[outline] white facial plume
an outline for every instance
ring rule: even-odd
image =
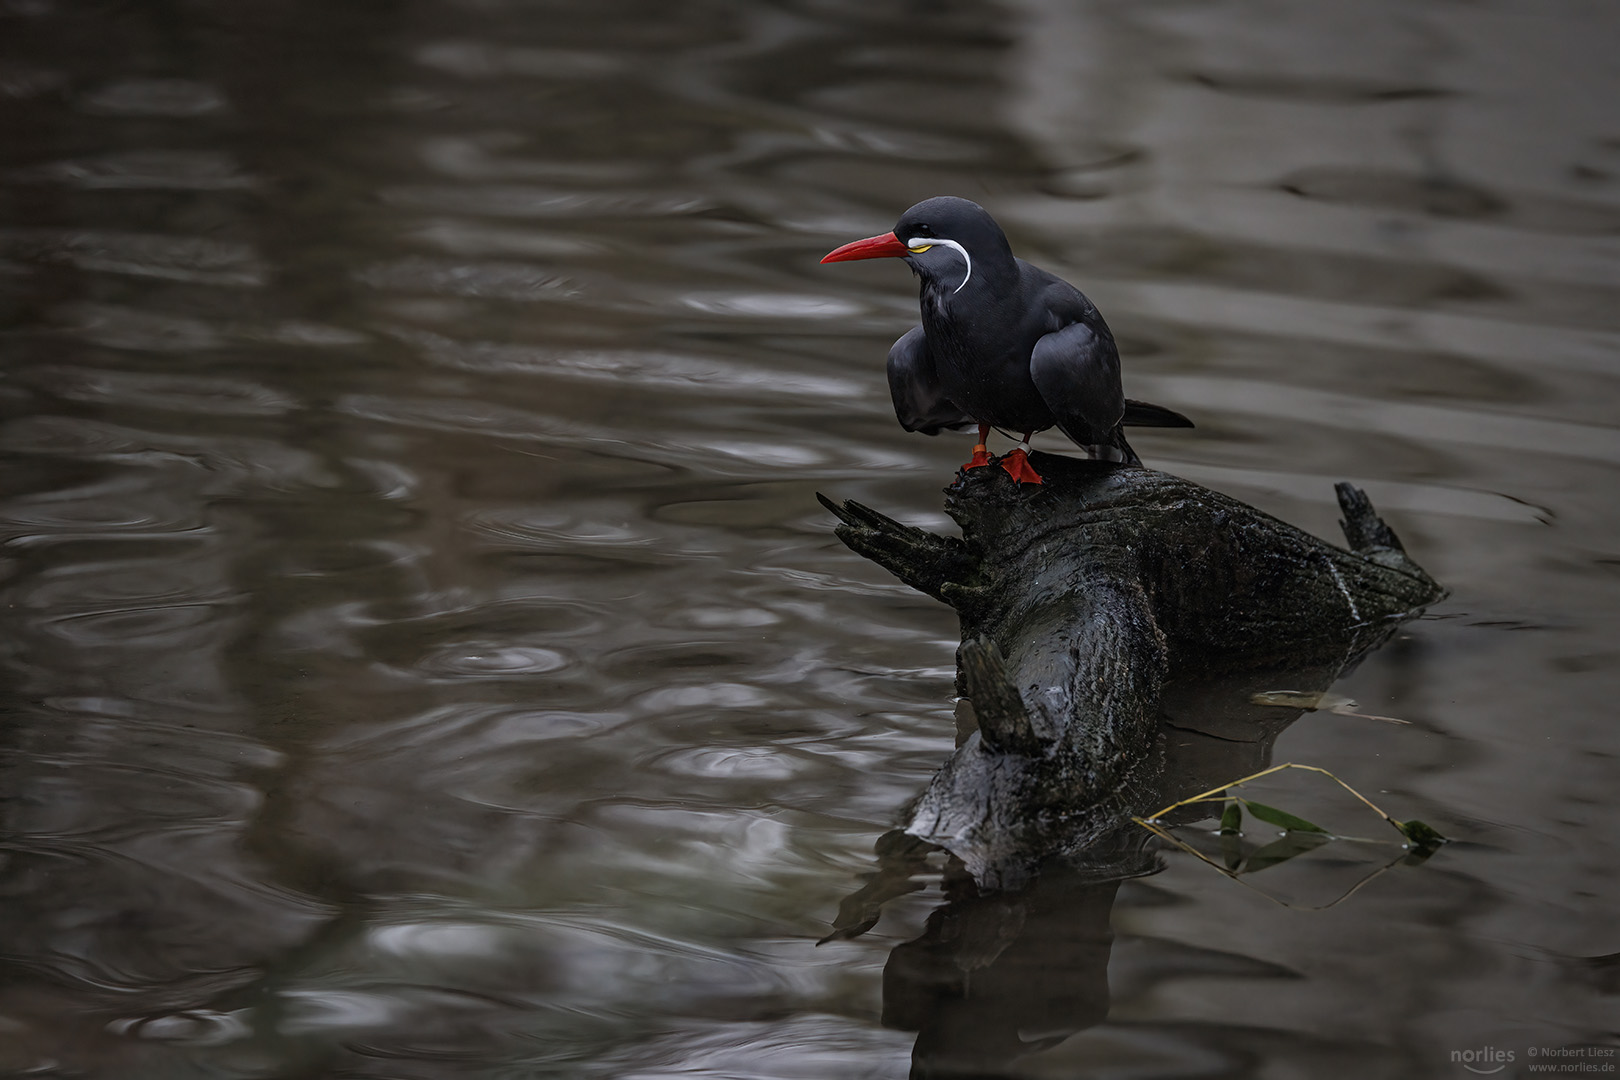
[[[963,258],[966,265],[966,274],[953,293],[961,291],[972,277],[972,260],[963,246],[956,241],[944,238],[919,236],[907,241],[907,249],[914,253],[920,254],[935,246],[947,247],[954,250]]]

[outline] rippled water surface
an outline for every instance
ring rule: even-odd
[[[1620,1042],[1615,895],[1620,614],[1620,66],[1620,17],[1606,4],[1375,5],[767,2],[91,4],[0,3],[0,666],[0,1074],[98,1077],[905,1077],[921,1029],[932,1070],[1029,1077],[1465,1076],[1453,1052]],[[883,351],[916,318],[914,283],[897,263],[818,266],[818,256],[939,192],[976,198],[999,217],[1019,252],[1087,289],[1122,340],[1129,393],[1193,414],[1198,430],[1132,435],[1144,459],[1334,537],[1333,480],[1360,482],[1452,597],[1333,689],[1406,726],[1319,711],[1284,731],[1271,756],[1330,767],[1400,816],[1426,819],[1458,842],[1325,911],[1353,858],[1301,859],[1286,908],[1174,851],[1162,872],[1116,885],[1046,879],[997,948],[941,974],[913,939],[967,925],[937,860],[866,936],[814,946],[873,863],[873,844],[951,751],[955,617],[840,546],[816,490],[945,530],[939,495],[971,440],[905,435],[883,387]]]

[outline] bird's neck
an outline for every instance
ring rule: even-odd
[[[1017,275],[1015,266],[1009,269],[995,264],[984,266],[975,260],[971,276],[964,282],[959,274],[940,276],[921,274],[919,294],[924,312],[933,311],[941,318],[949,318],[952,310],[960,310],[965,303],[981,308],[985,305],[997,306],[1010,296],[1015,289]]]

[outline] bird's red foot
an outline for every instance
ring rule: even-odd
[[[962,467],[963,470],[970,470],[976,468],[986,467],[992,464],[992,459],[984,443],[980,443],[974,446],[971,460]]]
[[[1042,479],[1029,463],[1025,451],[1021,448],[1016,448],[1000,460],[1001,467],[1017,482],[1039,485],[1044,483]]]

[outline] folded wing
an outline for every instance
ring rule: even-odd
[[[966,430],[975,427],[975,422],[945,396],[939,385],[934,364],[922,326],[917,326],[898,339],[888,353],[887,375],[897,419],[907,432],[918,431],[935,436],[941,429]]]
[[[1127,410],[1122,391],[1118,352],[1111,339],[1097,335],[1086,324],[1077,322],[1040,338],[1033,348],[1030,367],[1032,379],[1060,429],[1081,446],[1111,445]]]

